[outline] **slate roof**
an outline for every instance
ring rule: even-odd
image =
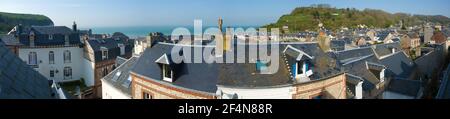
[[[119,66],[122,64],[128,60],[128,59],[118,56],[116,59],[115,63],[117,64],[115,64],[117,68]]]
[[[218,65],[215,63],[210,64],[206,63],[184,63],[178,64],[178,70],[174,71],[175,77],[174,75],[174,80],[172,83],[164,82],[162,79],[162,75],[160,74],[161,70],[159,66],[160,65],[154,62],[163,55],[166,54],[171,54],[171,49],[175,46],[169,44],[161,43],[153,45],[152,48],[147,48],[137,61],[137,65],[132,69],[132,72],[149,78],[153,80],[158,81],[163,84],[171,85],[183,88],[206,92],[213,93],[217,90],[216,86],[218,78]],[[192,49],[191,52],[195,52]]]
[[[398,52],[402,50],[400,44],[401,43],[396,42],[394,43],[389,43],[381,44],[373,45],[371,46],[373,50],[374,50],[378,57],[386,56],[387,55],[392,54],[392,48],[395,48],[395,51]]]
[[[4,43],[0,41],[0,99],[54,99],[54,95],[55,93],[51,91],[49,80],[48,80],[43,76],[23,62],[23,61],[5,47]]]
[[[281,53],[285,49],[286,45],[282,45],[279,47],[278,56],[278,62],[279,66],[277,71],[273,74],[263,74],[259,72],[256,68],[256,63],[252,63],[249,61],[255,61],[258,59],[250,59],[248,55],[245,56],[246,63],[223,63],[219,64],[219,70],[218,77],[219,75],[218,85],[229,87],[240,87],[240,88],[244,87],[248,88],[257,87],[268,87],[286,85],[295,83],[291,77],[290,73],[287,68],[284,60]],[[241,45],[241,46],[245,47],[245,51],[247,54],[250,50],[249,46],[256,46],[256,44],[236,44],[235,46]],[[267,47],[267,53],[272,55],[271,51],[272,45],[263,44],[258,47]],[[308,57],[312,57],[305,54],[302,59]],[[238,50],[233,50],[236,55]],[[243,58],[244,57],[238,57],[234,59]],[[259,53],[255,52],[251,51],[253,53]],[[270,70],[270,67],[266,67]],[[264,60],[263,58],[259,60]],[[226,60],[226,55],[225,58]]]
[[[16,39],[14,35],[2,35],[4,36],[0,36],[0,40],[4,42],[5,45],[10,46],[16,46],[23,45],[19,42],[20,41]]]
[[[338,65],[338,62],[334,59],[321,50],[317,43],[309,43],[293,42],[291,43],[281,43],[280,45],[280,49],[284,49],[289,45],[304,52],[310,56],[314,57],[311,61],[313,69],[313,74],[310,78],[314,80],[320,79],[342,72],[340,68],[336,65]],[[288,61],[291,65],[292,60],[287,59],[289,60]]]
[[[375,75],[368,69],[367,68],[366,64],[367,62],[372,63],[379,64],[379,62],[377,58],[372,54],[372,55],[365,56],[360,58],[361,59],[356,59],[347,63],[347,64],[342,65],[342,66],[347,73],[354,76],[362,78],[364,81],[362,85],[363,90],[365,91],[369,91],[375,88],[375,85],[379,83],[380,82],[378,77]]]
[[[417,96],[419,92],[422,87],[422,85],[421,81],[417,80],[399,79],[393,79],[395,80],[391,80],[390,82],[387,90],[390,91],[398,93],[405,95],[416,97]]]
[[[132,52],[134,45],[134,41],[130,39],[128,40],[118,40],[111,38],[107,38],[105,39],[100,39],[92,40],[88,40],[89,45],[92,49],[94,52],[95,62],[97,62],[105,60],[109,60],[113,59],[115,60],[117,56],[121,56],[130,55]],[[108,58],[106,59],[102,59],[101,49],[104,48],[108,49]],[[125,55],[120,55],[120,51],[119,44],[124,44],[125,48]]]
[[[360,47],[362,48],[349,49],[351,50],[338,51],[329,53],[329,55],[333,58],[337,59],[339,62],[339,63],[343,64],[344,63],[361,57],[370,55],[374,54],[374,52],[371,47]]]
[[[131,57],[131,58],[127,60],[122,64],[120,65],[115,69],[109,73],[109,74],[102,78],[102,81],[111,85],[122,92],[122,93],[127,95],[131,97],[131,90],[130,83],[131,85],[131,80],[129,80],[130,76],[130,72],[131,70],[136,64],[138,57]],[[119,72],[121,73],[118,73]]]
[[[335,61],[327,56],[323,51],[319,49],[317,43],[281,43],[279,49],[279,71],[274,74],[262,74],[256,70],[256,63],[249,63],[248,60],[257,60],[255,59],[248,59],[248,53],[245,57],[247,63],[183,63],[177,64],[171,67],[176,67],[174,73],[174,81],[170,83],[162,80],[161,71],[159,64],[155,62],[165,54],[170,55],[171,51],[174,46],[173,44],[165,43],[157,43],[151,48],[147,48],[137,62],[137,65],[132,69],[132,73],[146,77],[150,80],[154,80],[163,84],[210,93],[215,93],[218,85],[229,87],[249,88],[266,87],[289,85],[296,83],[292,78],[283,55],[281,54],[285,48],[289,45],[306,53],[307,54],[316,57],[311,60],[314,74],[310,78],[313,80],[325,78],[338,73],[342,73],[341,69],[337,69],[328,67],[327,63],[333,63]],[[213,48],[215,46],[203,46],[181,45],[175,45],[178,46],[187,48],[200,47],[203,49]],[[247,44],[244,48],[248,51],[251,44]],[[204,56],[207,58],[217,58],[213,56]],[[325,62],[324,66],[319,66],[318,63],[322,63]],[[191,49],[191,54],[193,54],[194,49]],[[231,50],[235,53],[238,50]],[[270,49],[267,53],[271,54]],[[242,44],[234,44],[236,46]],[[225,54],[223,58],[227,58]],[[235,57],[235,59],[239,58],[243,57]],[[190,58],[193,62],[193,57]],[[269,44],[268,48],[271,48]]]
[[[345,44],[352,44],[353,40],[354,39],[349,37],[345,37],[337,40],[341,40],[345,41]]]
[[[346,41],[342,40],[332,40],[330,43],[330,47],[333,49],[337,49],[338,51],[346,49],[345,48]]]
[[[65,45],[65,36],[69,36],[69,44],[73,45],[77,45],[81,44],[79,32],[74,31],[69,28],[65,26],[32,26],[30,27],[23,27],[23,29],[20,34],[16,34],[19,38],[19,42],[24,45],[29,46],[30,44],[29,35],[32,31],[35,35],[35,46],[39,46],[58,45]],[[53,36],[51,40],[49,36],[49,35]]]
[[[37,34],[61,34],[68,35],[73,33],[75,32],[71,29],[65,26],[32,26],[32,28],[36,33]]]
[[[398,53],[391,54],[382,59],[380,59],[381,63],[381,64],[385,65],[389,72],[390,73],[396,77],[405,78],[409,78],[414,72],[416,68],[413,61],[407,57],[405,53],[403,52],[396,52]]]

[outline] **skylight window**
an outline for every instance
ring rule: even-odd
[[[112,81],[117,81],[118,77],[120,77],[121,73],[119,70],[118,72],[115,72],[117,73],[113,76]]]
[[[123,84],[122,85],[122,86],[127,87],[129,87],[131,83],[131,77],[130,76],[126,79],[128,80],[125,80]]]

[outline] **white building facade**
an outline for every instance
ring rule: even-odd
[[[85,69],[82,64],[82,48],[75,46],[67,47],[43,48],[18,48],[18,54],[21,59],[45,77],[50,80],[54,80],[57,82],[67,82],[79,80],[82,78],[82,74]]]

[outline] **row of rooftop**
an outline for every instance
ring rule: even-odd
[[[429,41],[425,40],[430,35],[427,30],[414,36],[408,34],[413,34],[414,30],[405,32],[399,31],[360,29],[354,31],[358,37],[363,37],[366,42],[362,44],[359,40],[341,43],[337,42],[350,37],[336,35],[328,31],[300,33],[296,36],[282,35],[280,40],[312,35],[312,39],[303,41],[289,42],[279,42],[279,70],[274,74],[262,74],[261,70],[271,70],[268,63],[258,62],[264,59],[250,59],[248,55],[234,57],[237,59],[241,58],[254,62],[225,64],[221,63],[174,63],[170,58],[173,47],[182,47],[193,52],[194,47],[200,47],[204,50],[217,46],[214,38],[198,41],[191,39],[183,42],[183,36],[175,39],[160,33],[155,33],[145,38],[131,39],[122,34],[118,33],[111,36],[94,34],[89,30],[77,30],[75,24],[72,29],[58,26],[35,26],[27,28],[16,27],[8,35],[1,37],[3,43],[0,45],[3,49],[7,48],[12,51],[1,56],[2,61],[13,61],[12,66],[6,67],[0,67],[2,75],[13,81],[16,77],[9,74],[10,69],[21,63],[26,67],[26,63],[9,59],[21,53],[21,49],[34,50],[40,50],[57,47],[61,48],[74,47],[82,48],[83,53],[79,57],[95,63],[94,67],[102,67],[90,71],[94,72],[93,85],[94,93],[103,99],[114,98],[212,98],[216,99],[235,98],[339,98],[343,99],[402,98],[423,98],[428,81],[434,72],[439,72],[439,67],[446,62],[444,59],[448,51],[448,37],[443,41],[435,35],[441,33],[445,35],[445,28],[433,31]],[[226,58],[228,53],[237,54],[237,47],[243,46],[247,52],[252,44],[242,44],[238,41],[245,41],[246,37],[236,36],[232,39],[239,42],[232,44],[227,44],[223,55],[219,56],[213,54],[202,57],[217,58]],[[325,35],[330,41],[331,50],[322,50],[314,36]],[[40,93],[14,92],[7,94],[23,95],[38,94]],[[10,90],[15,90],[12,84],[3,82],[0,86],[3,90],[4,85],[11,86]],[[189,57],[182,56],[182,60],[194,60]],[[41,85],[42,90],[32,90],[41,91],[49,85]],[[105,49],[114,49],[118,50],[106,50],[108,54],[105,57]],[[180,51],[174,53],[187,54],[186,52]],[[41,76],[40,81],[48,78]],[[270,49],[272,44],[265,44]],[[26,78],[22,81],[34,80]],[[87,70],[85,66],[80,70]],[[122,49],[120,44],[126,46]],[[407,45],[402,45],[407,41]],[[29,96],[24,98],[34,98]],[[19,96],[10,98],[19,98]]]

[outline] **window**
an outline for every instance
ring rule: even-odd
[[[68,46],[70,44],[69,39],[69,35],[65,35],[65,45]]]
[[[120,55],[125,55],[125,48],[124,44],[118,44],[118,46],[120,49]]]
[[[29,57],[28,64],[31,65],[37,65],[37,56],[36,52],[31,52],[29,53]]]
[[[70,67],[65,67],[64,70],[64,79],[72,79],[72,68]]]
[[[267,68],[267,63],[262,62],[261,60],[257,60],[256,63],[256,67],[257,71],[261,72],[262,71],[266,70]]]
[[[165,64],[162,65],[164,66],[162,66],[164,78],[172,78],[172,72],[169,66]]]
[[[54,64],[54,53],[55,52],[51,51],[49,53],[49,64]]]
[[[146,92],[144,92],[143,95],[143,99],[153,99],[153,96],[150,94]]]
[[[117,79],[121,76],[121,72],[119,71],[117,72],[115,72],[117,73],[113,76],[112,81],[117,81]]]
[[[103,70],[103,76],[102,74],[103,77],[107,75],[108,73],[107,67],[106,66]]]
[[[132,80],[130,76],[126,79],[128,80],[124,80],[126,81],[122,84],[122,86],[127,87],[129,87],[131,83]]]
[[[297,63],[297,68],[296,71],[297,69],[297,74],[303,74],[303,63],[304,62],[300,61],[298,62]]]
[[[50,77],[54,77],[54,72],[55,74],[54,70],[50,70]]]
[[[108,50],[102,50],[102,60],[108,59]]]
[[[70,63],[71,61],[71,52],[69,50],[65,50],[67,51],[64,51],[64,62],[66,63]]]
[[[48,38],[49,40],[53,40],[53,35],[51,34],[47,35],[50,36]]]

